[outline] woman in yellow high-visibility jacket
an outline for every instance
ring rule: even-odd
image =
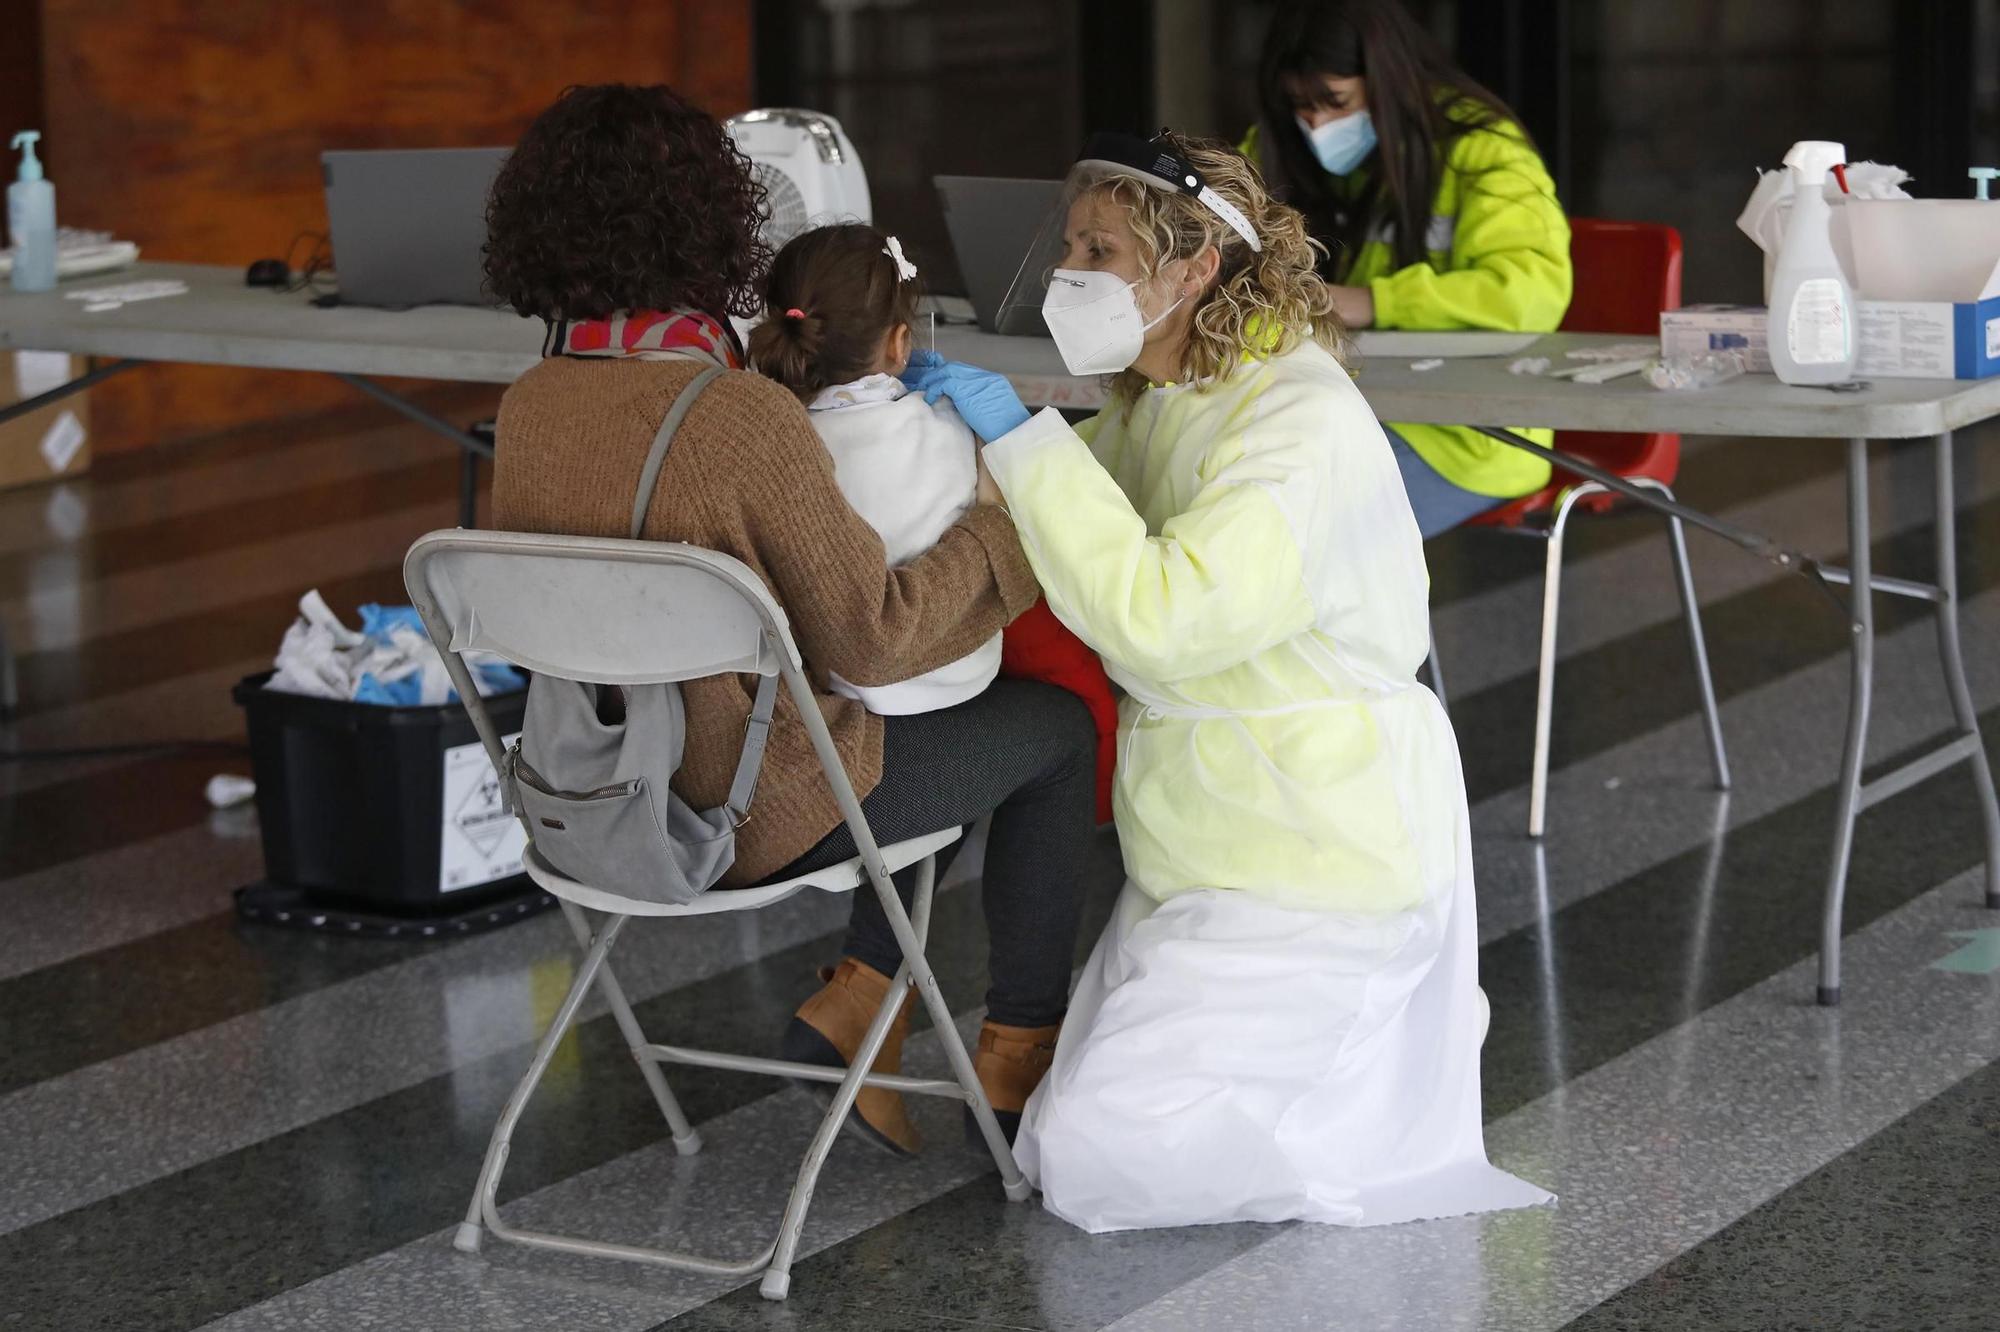
[[[1505,104],[1461,70],[1397,0],[1286,0],[1272,20],[1259,65],[1260,122],[1243,144],[1277,195],[1305,213],[1312,234],[1329,248],[1321,274],[1336,285],[1337,310],[1350,329],[1553,331],[1568,308],[1572,285],[1568,224],[1542,158]],[[1421,531],[1426,538],[1548,483],[1549,464],[1464,427],[1395,423],[1387,427]],[[1528,438],[1547,446],[1551,431],[1522,430]]]

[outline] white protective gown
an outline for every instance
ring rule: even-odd
[[[1488,1165],[1484,1152],[1477,1063],[1487,1015],[1478,985],[1468,814],[1455,741],[1442,707],[1414,678],[1428,650],[1427,577],[1417,530],[1387,440],[1342,365],[1309,342],[1269,361],[1248,360],[1213,388],[1158,387],[1074,430],[1047,410],[985,451],[1055,613],[1098,652],[1126,692],[1115,812],[1130,882],[1075,994],[1051,1072],[1026,1110],[1016,1155],[1054,1213],[1090,1231],[1250,1220],[1377,1224],[1548,1202],[1550,1195]]]

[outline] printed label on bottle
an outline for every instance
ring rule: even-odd
[[[1831,277],[1803,281],[1796,290],[1788,316],[1787,345],[1793,361],[1799,365],[1836,364],[1846,361],[1849,355],[1851,314],[1841,283]]]

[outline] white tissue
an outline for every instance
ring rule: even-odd
[[[1433,357],[1415,361],[1410,364],[1411,371],[1424,372],[1431,371],[1442,367],[1445,363],[1442,358]]]
[[[264,687],[282,692],[339,700],[354,699],[365,675],[386,686],[416,675],[419,679],[419,706],[437,706],[451,701],[454,689],[443,660],[426,635],[404,624],[393,624],[373,637],[344,625],[314,589],[299,600],[300,617],[287,629],[274,661],[275,672]],[[467,652],[462,655],[482,693],[490,691],[481,666],[502,661],[491,653]]]
[[[1775,254],[1781,245],[1795,187],[1790,169],[1781,168],[1759,174],[1758,182],[1737,221],[1737,226],[1767,254]],[[1857,162],[1844,167],[1849,189],[1844,193],[1830,172],[1822,188],[1828,203],[1839,207],[1847,198],[1870,199],[1907,199],[1911,197],[1902,187],[1911,177],[1899,167],[1871,162]]]
[[[217,809],[224,809],[246,802],[255,795],[256,787],[252,780],[232,774],[218,774],[210,779],[205,788],[205,795],[211,806]]]
[[[125,304],[188,294],[189,287],[184,281],[170,279],[154,279],[137,281],[110,286],[75,290],[64,293],[67,299],[83,302],[83,309],[90,314],[118,309]]]

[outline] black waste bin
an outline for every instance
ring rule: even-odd
[[[552,904],[519,870],[522,827],[500,804],[498,777],[461,705],[395,707],[303,696],[264,688],[270,671],[244,678],[232,692],[246,715],[267,881],[238,892],[239,911],[248,919],[342,932],[430,935],[491,927]],[[525,706],[525,691],[488,697],[487,711],[505,738],[518,733]]]

